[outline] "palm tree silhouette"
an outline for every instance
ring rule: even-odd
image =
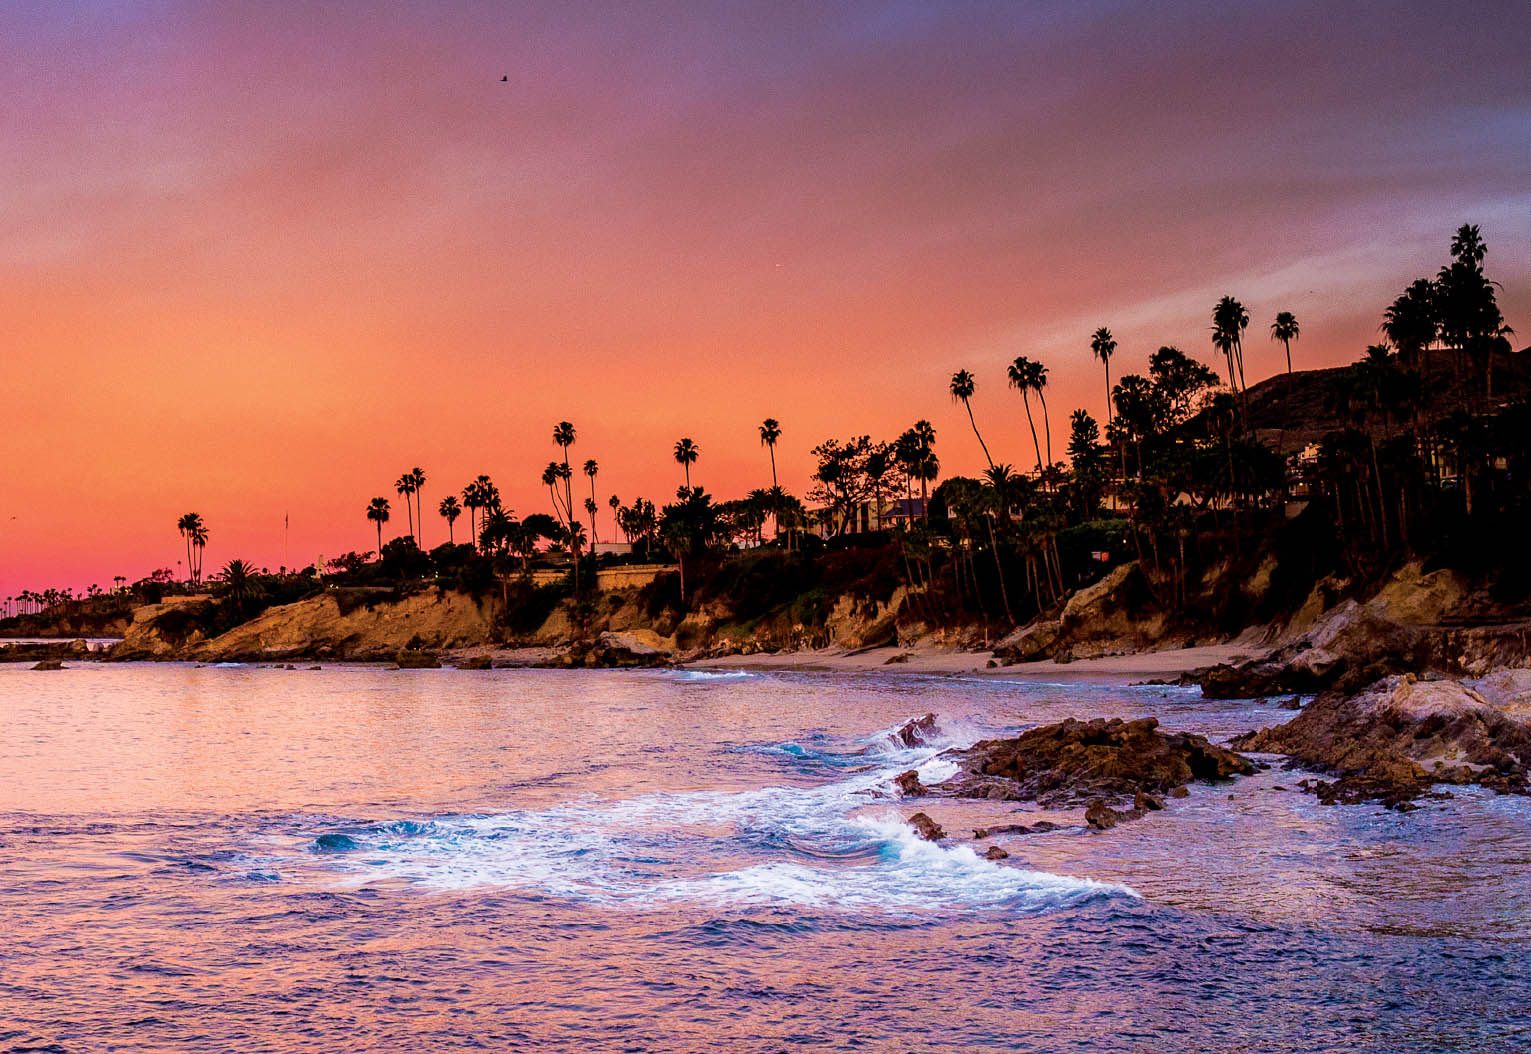
[[[677,463],[681,464],[685,472],[685,483],[687,490],[692,489],[689,475],[689,467],[699,458],[699,447],[691,438],[682,438],[674,445],[674,457]]]
[[[572,472],[569,466],[568,451],[576,440],[576,429],[569,421],[561,421],[554,427],[552,437],[556,445],[560,447],[562,454],[562,462],[558,475],[564,485],[564,509],[567,519],[570,548],[574,563],[575,583],[576,592],[578,591],[579,539],[575,529],[575,523],[572,499]]]
[[[398,494],[405,499],[409,526],[408,536],[413,540],[415,536],[413,521],[413,507],[409,496],[414,493],[415,486],[412,472],[406,472],[400,476],[394,485]]]
[[[177,524],[178,530],[182,536],[186,546],[187,559],[186,563],[188,580],[194,582],[194,568],[192,532],[201,526],[202,522],[200,515],[194,512],[181,515]]]
[[[424,523],[423,508],[421,504],[421,495],[427,479],[421,468],[416,465],[409,474],[412,485],[412,492],[414,496],[416,514],[416,520],[418,527],[417,545],[423,548],[423,527]]]
[[[1092,334],[1090,344],[1093,355],[1104,365],[1107,397],[1106,402],[1109,427],[1112,413],[1111,396],[1111,388],[1109,364],[1110,359],[1117,347],[1117,343],[1108,328],[1100,327]]]
[[[387,497],[374,497],[366,508],[366,517],[376,524],[379,560],[381,561],[382,553],[381,531],[382,525],[388,521],[390,514],[390,505]]]
[[[456,520],[461,515],[462,507],[455,495],[449,495],[440,502],[438,509],[440,515],[448,521],[449,531],[449,544],[455,544],[455,537],[453,528]]]
[[[202,579],[203,560],[209,536],[209,532],[198,516],[196,521],[189,531],[192,548],[195,555],[193,567],[193,581],[200,586]]]
[[[1290,354],[1290,342],[1299,338],[1300,328],[1297,320],[1291,312],[1283,311],[1276,315],[1271,327],[1271,339],[1281,341],[1284,345],[1286,357],[1286,372],[1290,375],[1292,368]]]
[[[760,442],[768,448],[772,472],[772,513],[775,538],[780,539],[779,506],[775,497],[778,493],[777,473],[774,457],[774,448],[782,433],[781,427],[776,419],[767,417],[759,427]]]
[[[971,408],[970,400],[976,389],[974,377],[969,371],[963,369],[958,371],[952,376],[949,387],[952,397],[963,404],[970,419],[970,423],[984,453],[987,462],[992,468],[993,462],[977,427]]]
[[[1213,341],[1230,359],[1230,386],[1239,392],[1245,388],[1245,381],[1242,357],[1242,334],[1248,325],[1250,316],[1241,303],[1233,297],[1225,295],[1218,302],[1213,311]],[[1235,365],[1237,369],[1237,381],[1232,377]]]
[[[1016,358],[1008,369],[1010,384],[1021,391],[1036,454],[1038,475],[1043,473],[1042,451],[1038,439],[1029,405],[1028,392],[1036,391],[1042,401],[1044,417],[1044,427],[1047,434],[1047,464],[1051,466],[1050,427],[1047,421],[1045,398],[1041,393],[1047,382],[1047,368],[1040,363],[1022,356]]]
[[[590,518],[591,528],[590,540],[593,546],[599,539],[596,531],[595,512],[597,507],[595,499],[595,483],[598,472],[598,465],[595,459],[587,459],[583,466],[583,472],[590,480],[590,495],[585,504],[587,512]]]

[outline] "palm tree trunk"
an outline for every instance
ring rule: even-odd
[[[1050,425],[1047,407],[1044,394],[1039,387],[1037,392],[1042,405],[1044,420],[1044,429],[1046,440],[1047,464],[1049,467],[1053,464],[1053,460],[1051,456],[1050,435]]]
[[[976,426],[976,422],[973,415],[969,401],[965,398],[963,402],[970,419],[970,423],[983,451],[990,468],[994,466],[986,446]]]
[[[1026,392],[1023,388],[1023,406],[1025,410],[1030,430],[1033,440],[1037,463],[1037,471],[1040,480],[1042,472],[1042,457],[1040,443],[1034,425],[1034,421],[1029,406],[1029,399]]]
[[[774,457],[774,441],[768,444],[768,449],[772,471],[772,512],[774,536],[775,540],[780,541],[779,502],[779,485],[777,479],[777,472]]]

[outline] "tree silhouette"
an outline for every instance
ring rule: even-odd
[[[440,515],[448,522],[449,530],[449,544],[455,544],[454,524],[456,519],[461,515],[462,507],[455,495],[449,495],[440,502],[438,509]]]
[[[690,465],[696,462],[699,456],[699,448],[691,438],[682,438],[676,442],[673,452],[675,461],[682,465],[685,472],[685,485],[688,491],[691,487],[689,472]]]
[[[1103,326],[1097,329],[1091,336],[1090,344],[1092,353],[1102,364],[1105,370],[1107,416],[1109,425],[1111,421],[1111,386],[1109,362],[1118,345],[1109,329]]]
[[[980,444],[987,462],[991,468],[994,464],[988,450],[976,425],[970,401],[976,389],[975,379],[969,371],[962,369],[953,375],[949,384],[949,390],[953,398],[961,402],[966,410],[973,430]]]
[[[759,427],[760,442],[768,448],[772,473],[772,486],[771,493],[773,497],[772,513],[774,534],[778,541],[780,537],[779,506],[774,500],[779,491],[774,453],[774,448],[782,433],[780,425],[776,419],[767,417]]]
[[[389,521],[390,511],[390,505],[387,497],[374,497],[366,508],[366,518],[376,524],[379,560],[380,562],[382,557],[382,550],[381,531],[383,524]]]
[[[1292,371],[1290,352],[1290,342],[1299,338],[1300,328],[1297,320],[1291,312],[1283,311],[1276,315],[1271,327],[1271,339],[1281,341],[1284,345],[1286,361],[1286,371],[1289,376]]]

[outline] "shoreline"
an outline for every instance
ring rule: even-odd
[[[1127,683],[1143,679],[1171,679],[1222,663],[1234,664],[1266,654],[1264,649],[1233,643],[1083,658],[1066,663],[1047,660],[990,666],[994,660],[992,651],[960,651],[932,648],[887,646],[849,651],[835,649],[728,656],[677,663],[675,668],[697,670],[745,670],[761,672],[872,673],[987,677],[1044,681],[1119,681]]]

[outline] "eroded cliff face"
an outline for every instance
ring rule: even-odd
[[[297,658],[324,658],[354,660],[388,660],[407,648],[437,650],[488,644],[494,642],[495,598],[432,590],[408,597],[346,603],[329,593],[273,608],[211,639],[197,623],[207,609],[157,605],[138,609],[123,641],[113,650],[113,659],[180,659],[200,661],[276,661]]]

